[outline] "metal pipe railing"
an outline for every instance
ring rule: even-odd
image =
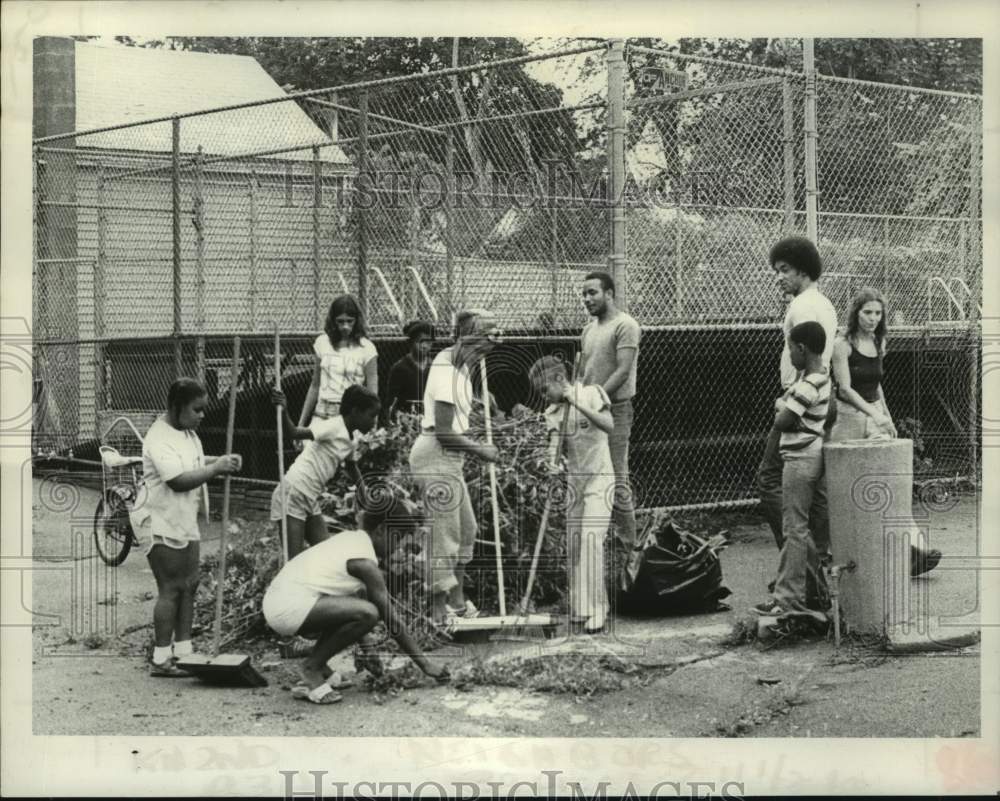
[[[962,304],[955,296],[943,278],[939,276],[933,276],[928,279],[926,297],[927,323],[935,322],[933,318],[933,289],[935,285],[940,286],[943,291],[950,302],[949,308],[953,305],[960,315],[959,320],[966,320],[966,314]]]
[[[412,266],[405,267],[412,275],[418,289],[429,309],[435,323],[439,321],[439,315],[435,305],[418,271]]]
[[[948,279],[948,284],[957,283],[961,290],[964,291],[965,295],[975,306],[981,316],[982,312],[982,307],[981,303],[974,303],[972,290],[965,281],[957,276],[953,276]]]
[[[406,318],[400,306],[390,285],[381,269],[377,267],[369,267],[369,271],[375,275],[379,280],[389,300],[393,307],[400,322],[403,323]]]

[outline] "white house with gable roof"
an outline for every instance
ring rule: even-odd
[[[172,205],[173,116],[287,96],[253,57],[115,45],[44,36],[34,42],[34,138],[167,118],[157,122],[44,142],[35,147],[36,221],[34,331],[36,340],[78,340],[169,335],[173,330],[174,239]],[[347,219],[337,200],[355,172],[348,157],[294,100],[179,118],[182,332],[214,333],[269,329],[275,320],[286,328],[310,330],[316,326],[314,282],[315,244],[320,241],[321,284],[331,295],[340,292],[336,264],[346,256],[348,244],[339,234]],[[96,396],[102,381],[90,348],[81,347],[77,365],[46,363],[36,365],[61,429],[76,430],[79,439],[94,433],[99,407]],[[314,168],[325,199],[317,220],[323,231],[314,237]]]

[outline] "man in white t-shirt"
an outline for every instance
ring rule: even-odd
[[[402,649],[424,673],[441,681],[448,681],[448,671],[442,664],[431,664],[407,630],[394,607],[378,564],[379,560],[386,561],[390,552],[389,535],[411,530],[419,521],[406,511],[400,502],[392,502],[380,508],[360,511],[357,518],[360,530],[344,531],[307,549],[288,562],[273,579],[263,598],[262,609],[268,625],[281,636],[299,635],[317,639],[316,644],[301,665],[301,682],[291,690],[294,698],[327,705],[342,699],[329,683],[330,672],[326,663],[335,655],[360,640],[381,620]]]
[[[816,247],[809,239],[802,237],[788,237],[775,244],[769,254],[770,264],[777,274],[779,287],[784,294],[793,296],[787,309],[783,325],[784,341],[780,364],[781,390],[786,391],[796,380],[797,372],[791,362],[788,335],[795,326],[804,322],[818,322],[823,328],[826,335],[826,344],[822,356],[823,367],[829,373],[834,341],[837,329],[837,317],[835,309],[819,288],[818,282],[822,272],[822,260]],[[781,548],[784,542],[782,530],[782,483],[783,461],[779,449],[781,432],[772,426],[757,474],[757,486],[763,513],[770,526],[777,546]],[[829,557],[829,528],[825,488],[821,488],[815,493],[810,515],[810,530],[821,559]]]
[[[485,462],[497,462],[497,447],[478,442],[467,435],[474,397],[469,369],[492,351],[499,339],[495,318],[485,310],[460,311],[456,317],[456,344],[436,355],[429,369],[423,402],[422,433],[415,440],[409,456],[410,471],[422,492],[426,511],[431,523],[431,550],[428,561],[432,619],[442,623],[452,616],[474,615],[479,611],[464,595],[465,566],[471,561],[478,527],[463,474],[464,454],[468,453]]]

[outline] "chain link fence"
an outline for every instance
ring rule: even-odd
[[[577,299],[584,274],[609,267],[614,211],[625,212],[627,309],[643,326],[631,470],[641,507],[732,503],[748,499],[776,393],[783,305],[765,256],[783,233],[805,233],[807,172],[814,169],[819,191],[818,242],[825,261],[824,288],[844,322],[850,298],[861,286],[873,285],[887,294],[891,335],[885,390],[893,415],[919,433],[927,476],[974,475],[978,467],[978,300],[981,296],[980,97],[817,77],[818,163],[808,165],[804,147],[806,80],[803,74],[628,46],[625,51],[623,120],[611,120],[605,42],[541,55],[324,89],[93,131],[39,138],[34,146],[35,449],[85,455],[114,416],[160,409],[173,376],[184,372],[202,377],[213,400],[203,433],[208,451],[224,416],[233,334],[245,337],[236,445],[246,456],[244,473],[260,481],[275,480],[273,414],[266,395],[273,378],[273,331],[282,333],[282,379],[294,408],[312,373],[311,346],[334,296],[347,292],[361,299],[383,377],[405,348],[399,328],[409,318],[435,319],[444,337],[458,307],[490,307],[511,333],[490,386],[504,408],[531,399],[524,372],[537,355],[574,348],[585,316]],[[609,157],[624,161],[626,181],[618,196],[609,185]],[[624,128],[624,150],[609,155],[614,124]]]

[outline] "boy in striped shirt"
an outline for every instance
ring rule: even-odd
[[[828,595],[813,536],[809,528],[809,515],[815,493],[825,480],[823,458],[824,425],[829,407],[831,394],[830,376],[823,362],[826,334],[821,323],[810,321],[798,324],[791,329],[788,340],[792,365],[798,372],[796,380],[775,404],[774,427],[780,431],[780,453],[783,461],[782,484],[782,526],[784,538],[772,599],[754,608],[756,612],[771,615],[797,612],[824,613],[828,606]]]

